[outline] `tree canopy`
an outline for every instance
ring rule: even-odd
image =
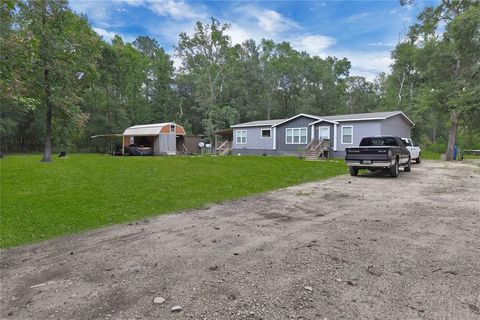
[[[439,6],[425,8],[407,34],[393,50],[391,72],[379,75],[374,81],[350,74],[351,62],[342,57],[319,57],[295,50],[290,43],[263,39],[258,42],[251,39],[235,45],[228,35],[229,26],[213,18],[207,23],[197,22],[193,34],[181,33],[174,52],[169,54],[152,38],[140,35],[130,44],[117,35],[109,42],[104,41],[93,30],[86,17],[75,13],[70,9],[66,0],[7,0],[1,2],[0,13],[1,78],[1,117],[0,130],[2,152],[44,151],[44,160],[49,162],[52,148],[85,151],[91,150],[90,135],[120,132],[130,125],[159,122],[174,121],[184,126],[190,133],[211,136],[214,131],[242,121],[288,117],[301,112],[323,115],[393,110],[403,110],[418,124],[413,134],[423,145],[451,151],[455,142],[470,148],[480,148],[480,41],[480,14],[478,2],[444,0]],[[174,67],[174,57],[179,67]]]

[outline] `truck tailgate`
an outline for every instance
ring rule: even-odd
[[[355,148],[346,148],[346,155],[345,160],[379,160],[384,161],[389,160],[388,152],[389,148],[381,147],[359,147]]]

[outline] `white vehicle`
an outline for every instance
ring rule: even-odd
[[[421,150],[419,146],[415,144],[411,138],[401,138],[404,143],[406,147],[409,151],[410,152],[411,160],[414,161],[414,159],[416,163],[420,163],[421,161]]]

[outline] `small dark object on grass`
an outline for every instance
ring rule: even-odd
[[[61,151],[58,156],[59,158],[64,157],[66,157],[66,151]]]
[[[346,282],[348,285],[355,286],[357,285],[356,281],[349,280]]]

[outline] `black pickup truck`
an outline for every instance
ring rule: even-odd
[[[411,172],[411,159],[409,151],[399,137],[389,136],[375,136],[373,137],[364,137],[361,141],[359,147],[352,147],[346,148],[346,154],[345,159],[346,163],[349,167],[351,176],[357,176],[359,169],[367,169],[371,171],[375,171],[381,169],[388,169],[389,173],[391,177],[397,177],[399,173],[399,167],[403,166],[405,172]]]

